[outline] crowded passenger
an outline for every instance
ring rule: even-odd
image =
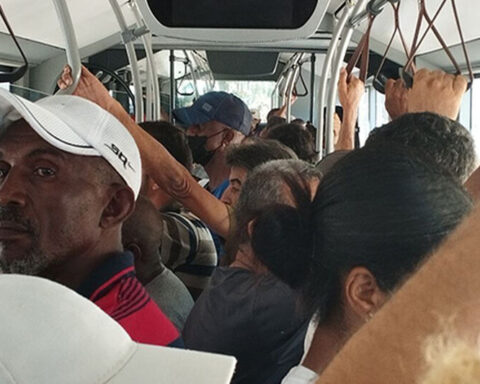
[[[275,140],[250,138],[241,145],[232,146],[227,153],[226,161],[230,168],[229,182],[229,186],[224,193],[221,200],[226,204],[232,206],[236,206],[242,187],[246,180],[248,174],[261,164],[274,160],[287,159],[296,159],[297,157],[294,151],[287,146]]]
[[[252,244],[254,253],[269,269],[292,287],[300,291],[305,307],[315,315],[312,325],[313,338],[302,367],[295,369],[290,375],[304,375],[307,367],[311,373],[310,382],[324,369],[349,337],[382,306],[399,283],[403,281],[461,220],[470,211],[472,204],[467,194],[452,176],[432,164],[427,163],[402,147],[393,145],[376,145],[353,152],[337,163],[321,182],[311,208],[296,209],[289,206],[260,216],[253,224]],[[314,243],[313,258],[307,245]]]
[[[309,318],[297,311],[297,295],[285,284],[269,273],[268,268],[256,258],[250,243],[250,227],[257,213],[265,207],[280,204],[296,204],[295,196],[299,194],[311,199],[310,184],[318,184],[319,174],[315,168],[299,160],[278,160],[269,162],[254,169],[245,182],[234,212],[235,226],[234,237],[236,252],[234,261],[229,267],[219,267],[214,273],[211,285],[197,301],[188,319],[183,332],[183,336],[187,347],[198,350],[229,354],[237,358],[238,364],[232,383],[278,383],[291,367],[299,363],[303,350],[303,342]]]
[[[133,254],[124,251],[121,241],[121,226],[134,209],[142,178],[142,170],[139,151],[132,137],[121,123],[106,111],[88,100],[70,96],[51,96],[34,103],[0,89],[0,117],[2,134],[0,138],[1,167],[0,204],[0,267],[2,272],[41,276],[63,284],[91,300],[122,325],[135,341],[161,345],[178,345],[179,333],[149,296],[135,276]]]
[[[475,168],[476,160],[473,138],[468,130],[456,121],[434,113],[425,112],[421,113],[410,113],[404,114],[387,124],[372,131],[365,144],[366,146],[386,142],[393,142],[406,146],[432,161],[459,179],[462,184],[466,181]]]
[[[315,163],[317,158],[317,153],[315,152],[314,141],[309,132],[299,124],[293,123],[275,126],[271,128],[264,137],[268,139],[276,140],[293,150],[298,157],[300,159],[310,163]]]
[[[125,249],[129,250],[135,257],[135,268],[138,279],[152,298],[177,328],[181,331],[194,303],[191,295],[180,279],[168,268],[163,263],[160,253],[165,223],[161,214],[147,198],[141,195],[137,198],[135,210],[122,226],[122,241]]]
[[[187,287],[195,300],[209,284],[211,274],[218,263],[217,251],[211,232],[204,223],[191,213],[187,211],[152,180],[151,176],[145,174],[141,192],[145,194],[156,207],[163,212],[162,218],[163,228],[158,241],[161,245],[160,252],[161,262],[178,276]],[[181,164],[188,170],[192,171],[192,155],[187,141],[185,132],[166,122],[144,122],[139,125],[166,148],[165,149]]]
[[[228,186],[228,179],[229,169],[225,161],[226,151],[230,144],[239,144],[250,133],[252,116],[248,108],[243,101],[234,95],[223,92],[211,92],[204,94],[191,106],[174,110],[173,113],[178,122],[187,128],[187,133],[189,137],[189,143],[192,150],[193,160],[196,164],[202,165],[208,175],[209,181],[206,187],[215,197],[220,198],[223,192]]]

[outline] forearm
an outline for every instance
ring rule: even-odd
[[[409,384],[416,382],[416,378],[423,372],[423,342],[427,336],[438,331],[440,320],[447,319],[461,311],[465,304],[477,301],[480,284],[478,277],[480,270],[480,239],[478,235],[480,228],[480,206],[475,211],[430,259],[394,296],[377,315],[356,334],[352,338],[337,356],[322,375],[318,382],[322,384],[341,384],[345,383],[366,384],[382,384],[386,383]]]
[[[165,148],[145,131],[135,123],[119,103],[113,99],[108,104],[108,110],[124,124],[133,136],[140,150],[142,161],[142,165],[146,173],[164,190],[207,224],[210,228],[224,238],[228,234],[230,227],[230,222],[228,212],[226,205],[216,198],[210,193],[199,185],[186,168],[175,160]]]
[[[355,145],[355,128],[358,114],[356,109],[349,111],[351,110],[344,109],[344,114],[342,123],[337,142],[335,145],[335,150],[353,150]]]

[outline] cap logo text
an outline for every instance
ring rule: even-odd
[[[125,169],[129,168],[133,171],[135,172],[135,170],[132,166],[131,163],[126,156],[115,144],[111,143],[110,145],[105,144],[119,159],[122,163]]]

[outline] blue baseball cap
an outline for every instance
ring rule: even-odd
[[[246,136],[250,133],[252,118],[251,112],[245,103],[241,99],[231,93],[213,91],[205,94],[198,98],[191,107],[175,109],[173,113],[176,119],[182,124],[186,126],[201,124],[211,121],[217,121],[226,125],[231,128],[240,132]]]

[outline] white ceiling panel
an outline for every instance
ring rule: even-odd
[[[2,0],[1,4],[15,34],[21,37],[57,47],[64,47],[64,40],[52,0]],[[74,24],[79,48],[87,46],[118,32],[119,28],[108,0],[66,0]],[[133,15],[125,1],[121,0],[122,8],[128,23],[132,24],[134,20]],[[7,32],[6,27],[0,22],[0,32]]]

